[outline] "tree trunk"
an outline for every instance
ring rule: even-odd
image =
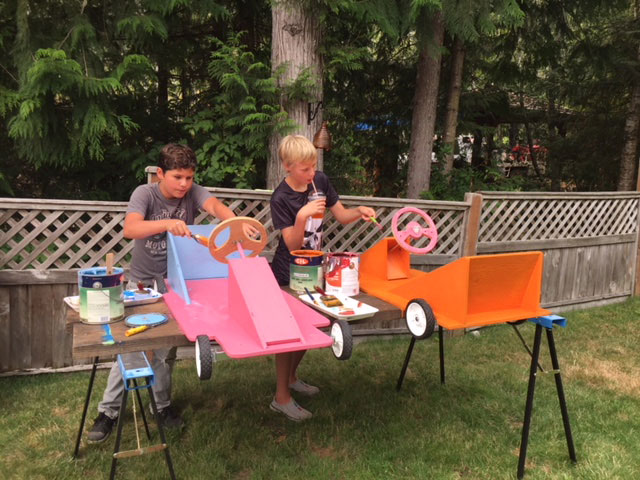
[[[316,84],[310,98],[299,100],[288,99],[283,96],[280,100],[280,106],[299,127],[296,132],[312,140],[315,133],[322,125],[322,108],[317,108],[317,115],[309,122],[309,111],[314,112],[318,103],[322,101],[323,83],[323,63],[319,50],[322,34],[317,15],[304,9],[300,2],[283,0],[275,1],[272,7],[272,72],[276,71],[282,64],[286,64],[287,68],[278,79],[279,86],[283,87],[293,82],[303,70],[308,69]],[[269,141],[270,156],[267,167],[267,188],[272,189],[278,185],[284,176],[284,172],[277,154],[278,146],[282,138],[279,134],[273,134]],[[322,150],[318,150],[318,169],[322,170],[323,164]]]
[[[430,184],[431,160],[434,133],[441,60],[441,50],[444,34],[444,26],[441,12],[437,12],[432,16],[430,24],[431,39],[422,45],[419,55],[415,91],[413,102],[413,106],[410,147],[408,159],[408,169],[407,198],[419,198],[419,194],[423,191],[428,191]]]
[[[618,191],[629,191],[634,189],[634,183],[638,150],[638,135],[640,123],[640,80],[636,79],[633,86],[632,94],[625,123],[623,148],[621,156],[619,177],[617,187]],[[640,190],[640,177],[635,186],[637,190]],[[637,53],[640,60],[640,46]]]
[[[529,154],[534,171],[539,180],[543,181],[542,174],[538,165],[537,159],[537,155],[534,149],[534,144],[530,124],[527,119],[524,123],[525,131],[529,148]],[[523,112],[527,112],[525,111],[523,95],[521,93],[520,98],[520,105]]]
[[[446,175],[451,172],[453,167],[454,153],[454,149],[457,130],[457,123],[461,90],[465,51],[463,42],[457,35],[454,40],[452,57],[451,76],[448,95],[448,101],[445,118],[443,142],[446,150],[450,152],[446,154],[445,158],[444,171]]]

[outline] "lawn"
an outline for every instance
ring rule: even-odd
[[[446,338],[447,384],[439,384],[437,335],[417,344],[401,393],[394,389],[408,343],[408,337],[357,344],[351,361],[337,362],[328,349],[309,352],[300,369],[302,378],[321,387],[321,394],[311,399],[300,398],[300,403],[314,413],[312,420],[301,424],[292,423],[268,409],[276,380],[272,356],[236,361],[226,359],[215,364],[212,381],[199,382],[192,359],[179,361],[174,372],[174,404],[180,408],[188,426],[181,432],[171,432],[168,438],[178,479],[224,478],[235,479],[515,479],[528,376],[529,358],[510,326],[504,325],[483,329],[479,336],[469,335]],[[538,375],[526,472],[526,479],[640,479],[640,359],[636,324],[640,306],[639,298],[626,303],[566,314],[569,327],[556,329],[555,335],[578,459],[576,466],[569,459],[552,375]],[[79,459],[71,458],[89,372],[0,378],[0,479],[91,479],[108,477],[114,435],[102,445],[82,445]],[[117,479],[169,478],[162,453],[119,460]],[[104,369],[98,373],[90,410],[91,422],[108,373]],[[136,446],[130,402],[122,449]],[[530,343],[534,327],[527,323],[519,328]],[[541,357],[542,367],[551,368],[545,340]]]

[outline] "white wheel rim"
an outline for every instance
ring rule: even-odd
[[[337,322],[332,325],[331,330],[331,336],[333,340],[332,349],[335,356],[338,357],[342,354],[344,347],[344,340],[342,330],[339,324]]]
[[[202,376],[201,375],[201,363],[200,350],[199,343],[200,342],[196,341],[195,346],[195,354],[197,373],[198,377]]]
[[[426,330],[427,326],[427,322],[426,313],[422,307],[417,303],[413,302],[408,305],[406,315],[407,326],[410,331],[413,335],[418,336],[422,335]]]

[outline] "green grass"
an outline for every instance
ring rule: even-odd
[[[337,362],[328,349],[309,352],[300,369],[301,377],[321,387],[320,396],[299,400],[315,414],[313,420],[297,425],[269,410],[275,382],[273,357],[218,362],[211,381],[199,382],[191,359],[179,362],[174,373],[174,403],[181,408],[188,428],[168,435],[177,478],[284,479],[515,479],[528,375],[529,357],[508,325],[484,329],[478,338],[471,335],[448,338],[445,345],[447,360],[447,385],[439,385],[437,336],[417,344],[401,393],[394,391],[409,337],[389,341],[379,340],[358,344],[350,361]],[[640,300],[634,299],[623,304],[567,314],[568,328],[556,330],[555,334],[578,459],[576,466],[569,461],[552,374],[538,376],[527,464],[526,479],[640,479],[640,359],[637,326]],[[89,375],[88,372],[0,378],[0,479],[88,479],[108,477],[114,436],[102,445],[82,445],[80,459],[70,459]],[[119,461],[117,479],[168,478],[162,453],[157,453]],[[91,421],[106,381],[107,371],[99,371],[90,410]],[[136,445],[131,418],[127,419],[123,449]],[[520,329],[530,342],[535,328],[526,323]],[[542,352],[542,366],[550,368],[545,341]]]

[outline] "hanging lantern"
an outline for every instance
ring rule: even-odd
[[[327,122],[323,122],[320,129],[315,133],[313,140],[313,144],[316,148],[321,149],[326,151],[330,151],[332,146],[332,141],[331,136],[328,130]]]

